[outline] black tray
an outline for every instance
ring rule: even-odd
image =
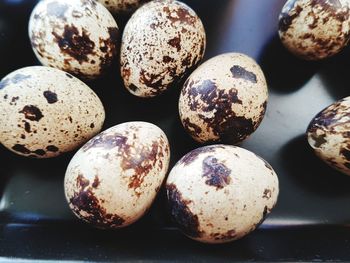
[[[206,28],[208,40],[206,59],[221,53],[234,51],[246,53],[254,58],[261,64],[269,83],[270,97],[266,116],[261,126],[242,146],[264,157],[275,169],[280,179],[280,193],[278,205],[260,228],[249,236],[231,244],[210,246],[197,243],[186,238],[174,227],[167,214],[164,198],[164,191],[160,193],[150,212],[140,221],[129,228],[118,231],[105,231],[93,229],[78,221],[71,213],[64,199],[63,180],[65,169],[73,153],[49,160],[38,160],[19,157],[0,146],[0,260],[15,258],[32,259],[111,261],[121,260],[218,261],[248,260],[253,261],[269,261],[350,260],[350,178],[333,170],[316,158],[307,144],[304,133],[311,118],[327,105],[350,94],[350,53],[349,48],[332,59],[320,62],[306,62],[295,58],[283,48],[277,35],[278,15],[285,1],[279,0],[217,0],[185,0],[201,17]],[[168,135],[172,148],[171,166],[183,155],[197,146],[183,130],[177,114],[177,100],[181,86],[156,99],[144,100],[132,96],[123,88],[117,64],[107,76],[89,84],[100,96],[106,108],[107,117],[104,129],[127,120],[145,120],[159,125]],[[20,67],[38,64],[32,52],[27,35],[27,25],[30,12],[36,1],[30,0],[15,1],[0,0],[0,78]],[[120,18],[120,24],[125,23],[125,18]]]

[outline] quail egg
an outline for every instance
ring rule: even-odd
[[[42,0],[37,5],[32,12],[29,23],[29,35],[33,50],[38,59],[43,65],[57,68],[65,71],[85,79],[93,79],[102,75],[112,63],[117,53],[119,32],[117,24],[113,17],[103,5],[93,0]]]
[[[289,0],[283,8],[279,18],[279,34],[282,42],[286,48],[299,57],[308,60],[318,60],[332,56],[339,52],[348,43],[350,35],[350,19],[349,15],[350,9],[350,0],[333,0],[329,1],[307,0]]]
[[[64,152],[71,151],[95,135],[101,130],[105,117],[104,107],[95,93],[85,84],[71,75],[60,70],[52,68],[40,66],[33,66],[20,69],[13,72],[6,76],[0,83],[0,114],[1,118],[0,127],[0,141],[5,147],[14,152],[21,155],[42,158],[54,157]]]
[[[182,158],[171,171],[166,183],[167,196],[169,208],[172,218],[183,232],[187,236],[198,241],[208,243],[225,243],[241,238],[257,228],[271,211],[277,202],[279,188],[277,175],[268,163],[250,151],[234,146],[214,145],[195,149]]]
[[[67,169],[64,182],[66,198],[71,209],[77,217],[99,228],[120,228],[131,224],[143,216],[150,207],[159,190],[167,172],[170,156],[169,144],[166,136],[162,130],[153,124],[142,122],[128,122],[110,128],[95,137],[85,144],[76,154],[71,161]]]
[[[307,138],[310,145],[314,150],[317,156],[334,168],[347,175],[350,175],[350,100],[350,96],[336,102],[329,106],[314,117],[307,130]]]
[[[195,140],[201,143],[222,141],[231,144],[235,144],[241,142],[257,129],[263,118],[266,110],[268,95],[267,85],[263,72],[257,63],[252,59],[245,55],[237,53],[227,53],[215,57],[205,62],[194,71],[186,81],[182,90],[179,101],[179,108],[180,118],[185,129]]]
[[[123,32],[121,48],[121,72],[126,88],[133,94],[140,97],[153,97],[159,95],[182,78],[186,72],[190,72],[201,60],[204,54],[206,43],[206,37],[204,28],[200,19],[192,9],[179,1],[166,0],[164,1],[153,1],[144,5],[136,11],[128,22]]]

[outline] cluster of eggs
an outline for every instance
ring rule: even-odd
[[[350,39],[350,0],[325,1],[305,0],[288,0],[283,8],[279,18],[279,34],[282,42],[287,49],[300,58],[307,60],[321,60],[335,55],[341,51],[348,43]],[[347,175],[350,175],[350,136],[349,131],[350,127],[349,123],[350,109],[350,97],[347,97],[335,102],[316,115],[310,123],[307,129],[307,139],[310,145],[314,150],[317,156],[334,168]]]
[[[225,53],[212,58],[200,65],[206,49],[206,36],[203,24],[195,11],[182,2],[171,0],[144,1],[138,0],[41,0],[33,11],[29,23],[29,34],[34,52],[43,66],[22,68],[8,75],[0,83],[0,105],[2,120],[0,127],[1,143],[10,150],[21,155],[42,158],[53,157],[81,146],[69,164],[64,183],[67,200],[72,211],[81,219],[99,228],[120,228],[131,224],[143,216],[152,204],[165,179],[165,185],[170,214],[184,234],[193,239],[208,243],[221,243],[239,239],[254,230],[265,218],[276,204],[279,190],[277,175],[269,164],[257,155],[234,145],[243,142],[258,128],[265,114],[268,97],[267,83],[260,67],[252,58],[240,53]],[[194,149],[179,160],[167,176],[170,158],[170,146],[165,134],[158,126],[143,122],[130,122],[117,125],[100,133],[105,117],[103,105],[97,96],[81,79],[85,81],[103,76],[119,54],[120,60],[120,72],[126,88],[133,95],[145,98],[155,97],[183,83],[178,105],[180,119],[184,128],[193,139],[202,144],[221,143]],[[287,0],[279,19],[279,35],[286,48],[298,57],[308,60],[318,60],[334,56],[347,45],[350,37],[350,1]],[[332,104],[317,115],[311,122],[307,130],[308,141],[319,157],[337,170],[350,175],[350,137],[349,132],[350,96]],[[112,15],[126,14],[134,12],[125,27],[119,44],[119,29]]]

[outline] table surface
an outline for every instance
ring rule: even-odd
[[[348,95],[350,55],[349,48],[333,58],[319,62],[308,62],[297,59],[287,52],[281,44],[277,34],[278,15],[285,1],[279,0],[222,0],[218,1],[186,0],[188,4],[195,10],[202,19],[207,33],[207,47],[205,60],[224,52],[242,52],[256,59],[265,73],[269,86],[270,96],[266,116],[257,131],[241,145],[266,159],[274,168],[279,176],[280,190],[278,205],[260,228],[249,236],[233,243],[217,246],[210,246],[197,243],[186,238],[173,226],[166,209],[164,191],[160,192],[150,212],[134,226],[118,231],[105,231],[93,229],[79,222],[71,213],[64,198],[63,179],[66,167],[73,153],[49,160],[38,160],[19,157],[0,146],[0,260],[5,258],[85,260],[102,261],[115,260],[172,261],[183,260],[218,261],[247,260],[251,261],[314,260],[350,260],[349,245],[350,230],[347,226],[350,222],[350,178],[331,169],[315,156],[306,141],[305,131],[311,119],[322,109],[333,102]],[[185,132],[178,117],[177,102],[181,86],[176,88],[157,98],[146,100],[137,98],[129,94],[123,86],[116,63],[104,78],[88,83],[100,97],[106,109],[106,121],[104,129],[125,121],[140,120],[152,122],[162,128],[168,136],[172,149],[171,166],[186,153],[199,146]],[[32,0],[14,1],[0,0],[0,79],[16,68],[39,64],[31,49],[27,33],[28,17],[36,1]],[[123,25],[127,19],[119,18],[119,24]]]

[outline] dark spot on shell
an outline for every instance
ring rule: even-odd
[[[163,62],[165,63],[169,63],[174,61],[174,59],[169,56],[163,56]]]
[[[187,205],[192,201],[184,200],[181,194],[174,184],[166,185],[168,199],[168,203],[171,215],[182,231],[187,235],[191,237],[196,238],[201,236],[201,232],[199,230],[199,223],[198,216],[193,214]]]
[[[340,154],[344,156],[346,160],[350,162],[350,150],[346,148],[342,148],[340,151]]]
[[[166,6],[162,8],[164,9],[163,10],[166,14],[167,15],[166,18],[169,19],[172,25],[177,22],[186,24],[193,25],[195,24],[197,20],[196,16],[191,15],[189,11],[189,10],[186,9],[182,7],[177,7],[176,9],[172,10],[170,10],[170,8]]]
[[[235,239],[235,238],[237,235],[235,230],[231,230],[227,231],[227,232],[223,234],[219,233],[214,233],[210,235],[215,240],[220,241],[218,240],[223,241],[227,241]]]
[[[182,120],[182,123],[185,128],[190,134],[191,136],[195,137],[202,132],[202,128],[197,125],[191,122],[189,118],[186,118]]]
[[[127,186],[130,188],[136,189],[140,187],[144,181],[145,178],[155,165],[156,164],[159,150],[158,144],[157,142],[153,142],[151,147],[142,146],[136,150],[137,155],[132,155],[130,152],[130,146],[125,146],[127,147],[122,148],[122,153],[120,154],[124,157],[122,160],[121,166],[124,171],[126,170],[133,169],[135,174],[131,176],[129,185]],[[133,147],[137,147],[135,144]]]
[[[349,117],[348,116],[348,106],[344,105],[343,102],[345,100],[340,100],[327,107],[317,114],[314,118],[310,123],[307,129],[307,132],[311,135],[315,135],[317,134],[317,130],[319,129],[324,132],[326,131],[329,133],[337,133],[337,131],[335,130],[338,125],[344,125],[344,121],[341,119]]]
[[[220,130],[219,135],[222,141],[230,142],[234,144],[235,144],[243,140],[249,135],[255,131],[255,127],[253,122],[251,119],[247,119],[244,117],[235,117],[232,119],[230,119],[224,122],[220,125]]]
[[[282,13],[279,22],[279,30],[282,32],[284,32],[288,30],[290,26],[293,22],[294,19],[299,16],[299,15],[303,10],[303,8],[297,5],[295,8],[295,12],[292,14],[286,13]],[[292,9],[294,5],[293,3],[293,6],[291,6]],[[295,0],[294,3],[296,2]]]
[[[117,227],[122,225],[126,221],[117,215],[107,213],[105,208],[100,205],[100,201],[95,195],[92,187],[87,186],[91,183],[81,175],[79,175],[76,181],[76,185],[79,190],[75,192],[72,198],[70,198],[69,202],[73,211],[80,216],[85,220],[90,223],[98,227],[104,228],[107,227]]]
[[[181,37],[179,36],[180,37],[175,37],[169,40],[168,43],[171,46],[177,49],[178,53],[181,49]]]
[[[44,156],[46,152],[44,150],[40,149],[34,151],[31,153],[35,153],[35,154],[40,156]]]
[[[138,88],[136,85],[132,84],[130,84],[129,87],[129,89],[135,92]]]
[[[24,127],[26,132],[29,133],[31,132],[31,128],[30,123],[29,123],[25,121],[24,123]]]
[[[240,66],[236,65],[234,65],[230,70],[232,74],[233,78],[243,79],[249,81],[253,83],[257,83],[257,76],[252,72],[248,71],[244,68]]]
[[[47,90],[46,92],[45,90],[43,94],[49,104],[52,104],[57,102],[58,101],[57,96],[57,94],[51,91]]]
[[[73,77],[71,74],[67,73],[66,72],[66,76],[70,78],[74,78]]]
[[[12,97],[11,102],[13,104],[17,103],[16,102],[19,98],[17,95],[16,97]]]
[[[11,148],[15,151],[19,152],[23,154],[30,154],[31,152],[30,150],[25,147],[26,146],[19,144],[17,144],[15,145]]]
[[[88,56],[90,54],[94,54],[95,42],[91,41],[87,33],[84,28],[81,35],[76,27],[72,25],[65,25],[63,35],[60,35],[54,31],[52,32],[59,47],[62,52],[70,56],[75,59],[81,64],[89,61]]]
[[[263,194],[262,198],[269,199],[271,198],[272,194],[271,190],[269,189],[265,189],[263,193]]]
[[[109,67],[112,63],[114,58],[117,53],[117,45],[119,36],[119,32],[118,28],[114,27],[109,27],[108,30],[109,34],[109,38],[105,39],[100,39],[100,49],[103,53],[104,51],[104,55],[101,59],[100,68],[101,73],[104,73]]]
[[[95,176],[92,186],[94,188],[98,188],[99,184],[100,186],[100,181],[98,177],[96,176]]]
[[[40,119],[44,117],[40,110],[40,109],[35,106],[31,105],[28,105],[24,107],[19,113],[23,113],[24,114],[26,119],[33,121],[40,121]]]
[[[47,6],[47,15],[50,16],[54,16],[58,18],[65,19],[65,14],[69,7],[65,4],[59,3],[59,1],[55,1],[57,2],[50,2]]]
[[[153,93],[155,94],[159,93],[163,85],[162,83],[163,79],[162,76],[149,73],[148,74],[145,70],[141,69],[140,74],[140,82],[144,84],[148,87],[152,89],[153,89]]]
[[[314,142],[314,147],[319,148],[324,144],[327,143],[326,136],[325,134],[319,135],[315,134],[311,134],[311,138],[313,139],[315,143]]]
[[[50,145],[46,147],[46,150],[52,152],[58,152],[59,150],[59,148],[53,145]]]
[[[91,130],[92,129],[95,127],[94,123],[91,123],[90,126]]]
[[[214,186],[218,189],[221,189],[230,184],[231,180],[230,176],[231,172],[231,170],[227,168],[224,164],[218,162],[216,158],[212,156],[207,156],[203,161],[202,172],[203,172],[202,176],[206,178],[205,182],[207,185]]]

